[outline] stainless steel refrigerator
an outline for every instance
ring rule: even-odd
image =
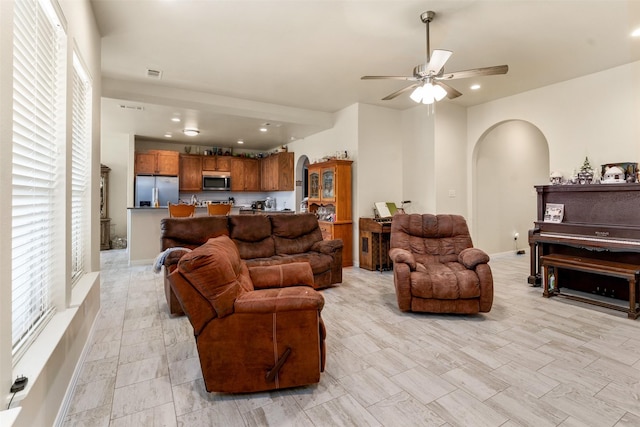
[[[136,177],[135,196],[135,207],[154,206],[157,198],[159,207],[167,207],[169,202],[177,204],[179,200],[179,184],[178,177],[174,176],[144,176],[140,175]]]

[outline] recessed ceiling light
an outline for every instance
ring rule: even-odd
[[[182,120],[178,117],[174,117],[170,119],[172,120],[171,121],[175,122],[179,122]]]
[[[243,144],[244,142],[244,141],[240,139],[238,140],[237,141],[238,144]]]
[[[262,132],[267,132],[267,128],[265,127],[261,127],[259,130]]]
[[[165,136],[167,138],[172,138],[172,134],[170,133],[165,133],[164,137]]]
[[[480,89],[481,86],[478,84],[474,84],[470,86],[471,91],[472,90],[476,90]]]
[[[634,30],[631,34],[632,37],[640,37],[640,28],[638,28]]]
[[[200,132],[199,130],[195,129],[184,129],[183,132],[185,135],[190,136],[197,136]]]

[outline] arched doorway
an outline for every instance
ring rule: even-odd
[[[527,236],[536,218],[536,194],[534,186],[549,183],[549,149],[547,141],[542,132],[534,124],[521,120],[510,120],[496,124],[483,134],[474,148],[472,165],[473,205],[473,225],[474,245],[491,254],[508,252],[527,248]],[[516,241],[515,232],[519,235]]]
[[[307,197],[307,193],[308,185],[307,186],[309,158],[305,155],[301,155],[298,159],[297,163],[295,168],[296,174],[295,209],[296,212],[300,212],[300,205],[303,198]]]

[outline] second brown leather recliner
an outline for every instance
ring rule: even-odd
[[[325,364],[325,331],[321,313],[324,303],[323,295],[313,289],[313,275],[309,263],[296,263],[248,268],[231,239],[225,235],[214,238],[181,257],[177,267],[168,277],[177,298],[193,327],[206,390],[210,392],[252,392],[318,383]]]
[[[396,214],[393,218],[391,228],[391,238],[389,255],[393,262],[394,280],[398,305],[401,311],[444,313],[462,313],[469,314],[491,311],[493,299],[493,282],[488,255],[478,248],[474,248],[465,219],[460,215],[404,214]]]

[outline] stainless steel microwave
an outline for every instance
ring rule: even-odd
[[[202,191],[231,191],[231,178],[229,172],[203,172],[202,181]]]

